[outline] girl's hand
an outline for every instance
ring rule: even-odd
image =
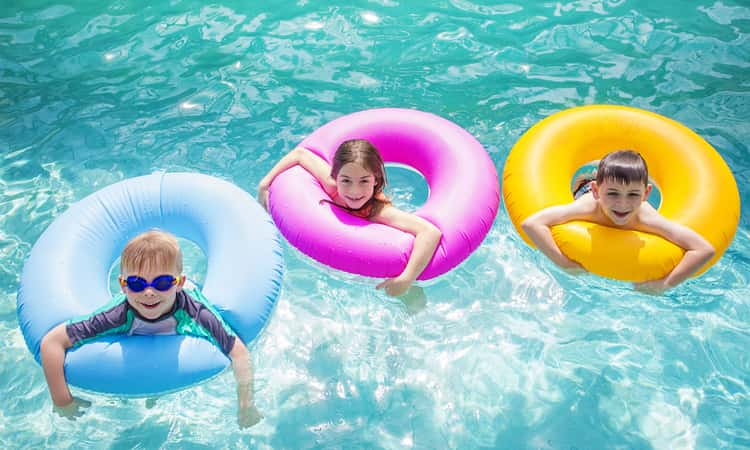
[[[268,211],[269,186],[261,182],[258,186],[257,200],[266,211]]]
[[[671,286],[667,285],[664,278],[660,279],[643,282],[634,283],[633,286],[636,291],[642,292],[649,295],[661,295],[664,291],[668,290]]]
[[[408,290],[413,281],[409,279],[398,277],[387,279],[377,285],[375,289],[384,289],[387,294],[391,296],[398,296],[402,294]]]

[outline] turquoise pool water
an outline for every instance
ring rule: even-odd
[[[0,448],[502,448],[581,449],[750,448],[750,242],[746,210],[728,253],[708,273],[658,298],[636,293],[626,284],[589,276],[569,277],[521,242],[502,208],[484,244],[463,265],[425,286],[428,302],[421,310],[383,296],[368,284],[320,267],[285,244],[286,273],[277,309],[268,328],[252,348],[256,371],[256,399],[266,419],[246,432],[238,429],[232,376],[228,372],[196,388],[164,396],[154,404],[76,392],[94,405],[74,423],[53,415],[42,372],[25,347],[16,319],[15,296],[23,263],[38,235],[71,203],[115,181],[160,170],[202,172],[229,180],[250,192],[275,161],[315,128],[343,114],[372,107],[413,107],[449,118],[473,133],[485,146],[499,170],[517,137],[540,119],[568,107],[597,103],[627,104],[663,114],[691,127],[719,150],[736,176],[743,202],[750,200],[750,7],[746,1],[617,1],[519,2],[354,0],[335,7],[324,1],[226,2],[169,1],[56,2],[20,0],[0,5],[0,387]],[[393,169],[391,194],[404,209],[414,209],[428,194],[417,176]],[[198,249],[188,249],[187,273],[200,281],[206,261]]]

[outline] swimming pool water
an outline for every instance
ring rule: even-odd
[[[157,170],[202,172],[223,178],[254,194],[257,183],[277,159],[319,126],[346,113],[374,107],[409,107],[431,112],[457,122],[483,143],[500,172],[513,143],[535,122],[564,108],[595,103],[625,104],[660,113],[686,124],[717,148],[735,175],[743,202],[750,199],[750,4],[739,0],[706,1],[584,0],[557,2],[521,2],[357,0],[340,4],[315,0],[272,2],[59,2],[20,0],[0,5],[0,386],[0,448],[550,448],[750,448],[750,273],[748,215],[744,210],[736,237],[724,257],[704,275],[658,298],[635,293],[628,284],[590,276],[570,277],[523,244],[502,208],[483,245],[464,263],[445,276],[425,284],[426,306],[406,305],[373,289],[373,283],[324,269],[285,244],[287,268],[277,309],[262,337],[253,344],[257,405],[266,418],[247,432],[237,429],[233,377],[229,372],[198,387],[159,398],[155,404],[73,391],[94,404],[74,423],[53,415],[42,372],[25,347],[16,319],[15,298],[23,262],[40,233],[73,202],[113,182]],[[426,186],[411,173],[396,168],[391,175],[393,198],[404,209],[415,209],[427,196]],[[193,246],[187,250],[187,274],[200,281],[206,258]]]

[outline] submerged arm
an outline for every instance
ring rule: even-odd
[[[237,386],[238,404],[238,421],[241,428],[249,427],[259,422],[262,416],[254,404],[254,378],[251,355],[244,344],[239,337],[235,337],[235,342],[229,354]]]

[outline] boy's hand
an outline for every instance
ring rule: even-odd
[[[580,275],[587,272],[585,268],[577,262],[569,259],[564,264],[559,266],[567,273],[573,276]]]
[[[238,414],[238,423],[241,429],[249,428],[258,423],[263,417],[263,416],[255,406],[254,404],[246,407],[240,407]]]
[[[53,410],[59,415],[70,420],[75,420],[84,414],[85,410],[91,406],[91,402],[86,400],[74,397],[72,402],[67,405],[61,407],[59,406],[54,406]]]
[[[634,283],[633,286],[635,290],[649,295],[661,295],[662,293],[670,288],[670,286],[666,284],[665,280],[663,279],[652,280],[643,282]]]

